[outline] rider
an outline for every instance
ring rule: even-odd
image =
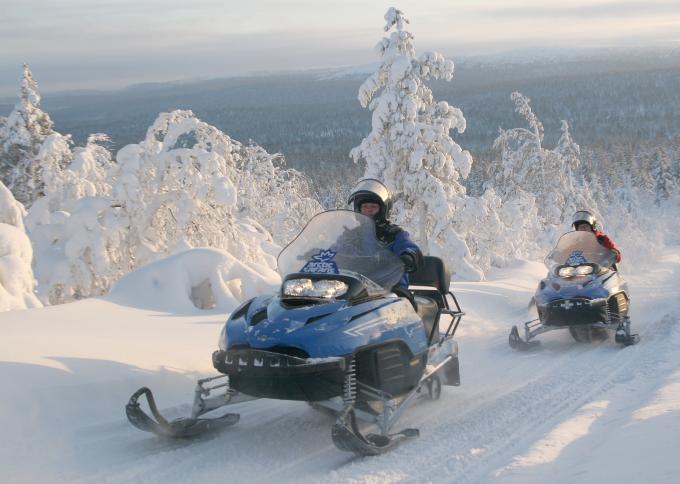
[[[582,210],[575,213],[573,219],[573,226],[576,231],[590,231],[595,235],[599,243],[613,252],[615,256],[616,263],[621,262],[621,252],[616,247],[613,241],[606,235],[597,228],[597,223],[596,218],[588,211]]]
[[[348,203],[354,211],[370,217],[375,221],[377,239],[386,244],[389,250],[400,257],[404,264],[407,273],[416,271],[423,265],[423,256],[421,250],[410,238],[408,233],[400,227],[387,221],[392,202],[390,192],[382,182],[372,178],[364,178],[359,180],[348,198]],[[408,277],[406,272],[394,289],[406,289],[408,285]]]

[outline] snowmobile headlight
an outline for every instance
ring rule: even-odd
[[[345,282],[331,279],[313,280],[305,278],[299,279],[292,279],[285,282],[283,288],[283,294],[287,296],[331,298],[335,298],[344,295],[347,291],[349,287]]]
[[[593,267],[591,266],[580,266],[575,268],[575,275],[582,276],[588,275],[593,273]]]
[[[285,282],[283,288],[283,294],[287,296],[303,296],[313,289],[313,285],[311,279],[303,278],[299,279],[292,279]]]
[[[575,275],[575,271],[574,267],[563,267],[559,269],[558,274],[561,277],[571,277]]]
[[[220,333],[219,339],[218,342],[218,346],[219,350],[224,351],[228,350],[227,349],[227,326],[228,325],[224,324]]]
[[[326,298],[335,298],[344,295],[347,291],[349,286],[345,282],[337,280],[318,280],[313,282],[315,296]]]

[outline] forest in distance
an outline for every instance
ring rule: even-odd
[[[522,123],[510,99],[511,92],[519,91],[531,99],[533,109],[545,127],[545,146],[555,145],[559,137],[561,120],[568,121],[573,138],[581,147],[583,157],[619,156],[617,163],[625,167],[626,160],[661,147],[677,160],[679,155],[680,109],[680,50],[640,49],[587,51],[529,57],[465,58],[457,63],[453,82],[433,81],[431,85],[435,99],[446,101],[461,108],[467,120],[466,132],[454,135],[457,142],[472,153],[475,162],[466,184],[470,192],[479,193],[494,156],[492,146],[500,128],[506,129]],[[136,85],[119,91],[80,91],[43,94],[42,105],[50,114],[58,131],[71,134],[76,144],[82,144],[90,133],[101,132],[110,135],[112,151],[141,140],[158,113],[175,109],[190,109],[201,119],[244,143],[253,142],[270,152],[283,154],[287,165],[308,174],[319,192],[329,191],[335,179],[359,178],[364,168],[354,164],[347,154],[371,130],[371,114],[357,102],[357,90],[369,71],[361,69],[275,74],[264,76]],[[16,99],[5,98],[0,101],[0,115],[8,115]]]

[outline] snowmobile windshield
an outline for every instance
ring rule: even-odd
[[[615,261],[615,256],[612,251],[601,245],[593,233],[584,231],[573,231],[565,234],[560,238],[556,246],[548,255],[545,260],[546,266],[551,270],[558,266],[569,266],[574,267],[589,264],[596,264],[602,267],[611,267]]]
[[[321,213],[312,218],[300,233],[278,256],[278,271],[282,277],[295,273],[345,275],[361,280],[370,292],[389,290],[400,280],[404,272],[404,266],[400,258],[390,251],[386,245],[377,239],[374,220],[369,217],[356,212],[344,210],[335,210]]]

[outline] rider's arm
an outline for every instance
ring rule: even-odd
[[[392,252],[400,256],[400,257],[404,262],[407,272],[415,272],[423,265],[423,256],[420,249],[410,238],[409,233],[403,230],[396,235],[395,239],[390,248]]]
[[[612,240],[606,235],[602,233],[598,233],[597,236],[598,242],[605,247],[611,250],[615,255],[617,263],[621,261],[621,253],[616,247]]]

